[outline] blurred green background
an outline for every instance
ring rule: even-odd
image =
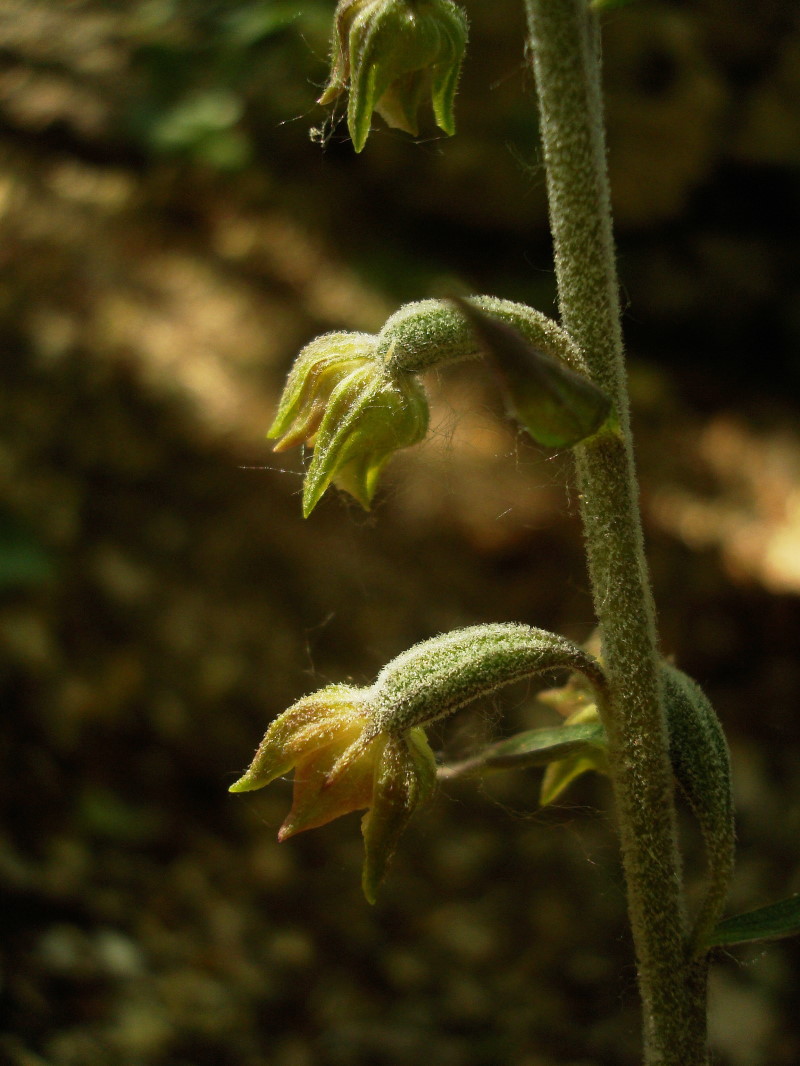
[[[272,717],[303,693],[332,681],[369,682],[383,663],[416,641],[460,624],[515,619],[584,639],[593,627],[568,462],[533,448],[506,423],[490,381],[473,365],[430,379],[434,427],[428,442],[395,458],[372,514],[332,493],[306,523],[299,517],[300,457],[272,455],[264,438],[287,367],[303,343],[326,329],[376,330],[400,302],[436,294],[450,282],[554,311],[554,290],[534,102],[522,41],[522,4],[466,2],[473,35],[457,105],[458,135],[448,141],[428,126],[417,141],[380,125],[356,159],[341,120],[314,105],[325,76],[333,0],[6,0],[0,9],[0,683],[2,687],[0,1060],[13,1066],[499,1066],[631,1066],[638,1061],[638,1006],[608,790],[603,780],[582,779],[559,810],[538,810],[536,771],[447,786],[409,829],[377,907],[362,902],[357,816],[278,846],[274,835],[288,805],[288,783],[245,797],[226,794]],[[800,891],[800,16],[795,0],[642,2],[604,17],[610,159],[646,529],[665,650],[706,687],[731,736],[741,850],[731,911]],[[712,1039],[719,1066],[789,1066],[800,1060],[800,952],[787,942],[721,956],[712,975]],[[458,718],[431,738],[445,758],[544,717],[527,687]],[[703,866],[699,842],[686,821],[687,868],[696,880]]]

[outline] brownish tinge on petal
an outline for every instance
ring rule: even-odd
[[[264,736],[246,773],[229,788],[230,792],[241,792],[259,789],[289,771],[296,765],[305,750],[313,751],[334,741],[338,731],[354,722],[358,722],[358,730],[362,729],[365,722],[360,690],[344,685],[333,685],[303,698],[273,721]],[[356,736],[347,734],[342,751]]]
[[[343,752],[340,743],[331,744],[296,766],[292,807],[279,832],[279,840],[282,841],[299,832],[318,827],[343,815],[368,808],[373,800],[376,766],[386,741],[384,737],[377,737],[362,748],[359,757],[351,761],[346,769],[332,778],[331,773]]]

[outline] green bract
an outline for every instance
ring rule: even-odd
[[[315,449],[305,479],[302,510],[307,518],[331,482],[352,495],[368,510],[382,470],[394,451],[423,440],[428,427],[428,406],[424,391],[416,378],[407,373],[390,371],[375,353],[375,336],[355,333],[331,333],[316,339],[301,351],[291,371],[269,437],[279,439],[274,448],[279,451],[304,442]]]
[[[340,0],[335,13],[331,75],[319,103],[328,105],[349,87],[348,126],[356,152],[362,151],[368,137],[372,112],[377,111],[389,126],[417,135],[417,113],[424,98],[430,97],[437,126],[451,136],[454,132],[453,101],[467,40],[468,26],[466,16],[452,0]]]
[[[800,934],[800,893],[789,898],[757,909],[757,910],[734,916],[719,923],[707,941],[707,946],[729,946],[776,939]]]
[[[572,447],[590,437],[606,424],[611,413],[611,401],[587,376],[577,372],[545,351],[531,345],[519,331],[506,322],[480,309],[476,303],[454,297],[453,301],[468,322],[480,346],[489,357],[501,380],[511,412],[535,441],[547,447],[558,448]]]
[[[707,945],[707,938],[720,916],[733,873],[735,844],[734,810],[729,752],[722,727],[710,702],[696,682],[671,664],[661,663],[661,680],[670,738],[670,755],[675,775],[699,824],[705,846],[708,868],[706,893],[695,918],[691,945],[693,951],[702,951]]]

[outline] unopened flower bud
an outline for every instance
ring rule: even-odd
[[[301,351],[289,376],[274,422],[267,435],[278,439],[277,451],[305,442],[315,450],[305,478],[303,497],[303,512],[308,517],[331,482],[352,495],[368,510],[376,490],[379,475],[394,451],[423,440],[428,427],[428,406],[423,387],[411,373],[390,371],[376,353],[376,337],[367,334],[333,333],[318,338]]]
[[[430,97],[437,125],[448,135],[454,132],[453,102],[467,39],[468,25],[464,12],[451,0],[340,0],[335,13],[331,75],[319,103],[328,105],[349,87],[348,125],[355,150],[360,153],[368,137],[372,112],[377,111],[388,125],[416,135],[418,110],[425,97]]]

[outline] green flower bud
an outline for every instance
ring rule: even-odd
[[[331,483],[353,495],[367,510],[372,502],[380,473],[394,451],[422,441],[428,428],[428,405],[422,386],[412,374],[390,371],[376,353],[375,337],[367,334],[335,333],[319,337],[301,351],[290,373],[275,420],[267,437],[280,438],[275,446],[277,452],[304,442],[315,449],[305,479],[302,510],[307,518]]]
[[[430,96],[437,125],[450,136],[454,131],[453,101],[467,40],[468,26],[466,16],[452,0],[340,0],[336,10],[330,79],[318,103],[328,105],[349,87],[348,126],[356,152],[362,151],[368,137],[372,112],[377,111],[388,125],[416,135],[418,110],[424,98]]]

